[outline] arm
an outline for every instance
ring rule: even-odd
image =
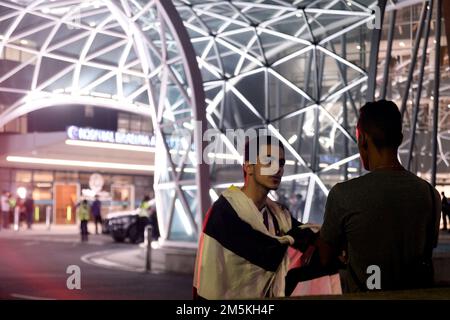
[[[339,205],[339,199],[337,185],[330,191],[327,199],[324,220],[320,233],[320,237],[317,239],[316,244],[319,251],[321,264],[324,266],[329,266],[338,259],[336,259],[340,254],[339,249],[341,248],[345,237],[342,222],[342,211]]]

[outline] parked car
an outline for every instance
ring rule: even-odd
[[[139,209],[135,209],[137,210],[132,210],[110,213],[105,217],[103,225],[103,232],[111,235],[113,239],[117,242],[124,242],[127,238],[133,243],[137,242],[139,238],[137,220],[138,222]]]

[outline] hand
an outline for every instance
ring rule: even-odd
[[[297,227],[292,229],[286,234],[293,237],[295,242],[292,246],[302,252],[304,252],[307,250],[308,246],[313,245],[317,237],[317,234],[312,231],[312,230],[308,228],[303,228]]]

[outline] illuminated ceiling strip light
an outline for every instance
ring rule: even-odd
[[[304,11],[308,13],[318,13],[336,15],[340,15],[359,16],[365,16],[363,17],[371,16],[370,12],[353,11],[337,10],[325,9],[315,8],[305,8]]]
[[[309,101],[313,101],[313,99],[301,89],[291,82],[274,70],[270,68],[269,67],[268,71],[293,90],[300,94],[301,95],[306,99]]]
[[[288,114],[281,117],[282,118],[277,119],[277,121],[282,120],[288,119],[292,117],[297,116],[301,114],[314,109],[318,107],[318,105],[316,104],[314,104],[292,112]]]
[[[226,22],[230,22],[234,24],[238,25],[242,27],[248,27],[249,25],[250,24],[237,20],[235,20],[230,17],[225,16],[208,11],[198,8],[197,9],[196,7],[195,12],[201,14],[198,16],[204,15],[220,20]]]
[[[323,169],[319,171],[319,173],[323,173],[334,169],[338,169],[339,167],[340,166],[353,160],[358,159],[360,155],[359,154],[356,154],[341,160],[335,163],[331,164]]]
[[[254,106],[238,91],[235,87],[230,84],[228,85],[231,85],[231,90],[252,113],[261,120],[264,121],[265,121],[264,117],[262,117]]]
[[[199,57],[197,56],[196,58],[200,68],[201,70],[204,66],[204,68],[218,79],[221,79],[222,77],[221,73],[222,71],[216,67],[203,60]]]
[[[354,137],[331,115],[324,107],[320,105],[319,107],[320,109],[326,117],[330,119],[340,130],[347,138],[355,143],[356,143],[356,141]]]
[[[250,5],[255,8],[260,8],[274,10],[280,11],[278,10],[287,11],[295,11],[298,9],[295,7],[284,7],[277,5],[266,4],[258,3],[251,3],[240,1],[234,1],[233,4],[240,6],[246,6],[246,7]],[[284,3],[284,5],[288,5],[288,3]]]
[[[310,214],[312,203],[313,197],[315,193],[315,191],[314,193],[316,178],[315,180],[312,176],[309,181],[306,198],[305,206],[305,210],[304,214],[302,218],[302,222],[304,223],[308,222]]]
[[[286,140],[271,123],[270,125],[269,123],[268,128],[283,144],[294,156],[302,165],[308,168],[305,161],[290,144]]]
[[[194,31],[208,38],[209,40],[210,36],[208,32],[189,23],[184,21],[183,23],[185,27]]]
[[[308,46],[304,48],[288,55],[278,60],[274,63],[270,66],[272,67],[275,67],[286,62],[311,50],[315,47],[313,46]]]
[[[101,142],[92,141],[74,140],[69,140],[69,139],[65,141],[65,144],[75,146],[88,147],[99,148],[119,150],[124,150],[141,152],[154,153],[156,149],[154,147],[142,146],[130,145]]]
[[[323,39],[319,42],[319,45],[322,45],[332,40],[341,36],[342,34],[347,33],[352,30],[366,23],[375,19],[375,17],[376,16],[372,15],[371,16],[345,28]]]
[[[368,77],[366,76],[365,76],[360,79],[351,83],[345,87],[339,90],[333,94],[329,96],[324,100],[327,101],[331,101],[335,98],[339,96],[343,93],[350,90],[354,87],[366,81]]]
[[[245,28],[223,32],[219,34],[216,35],[219,37],[225,37],[233,35],[238,34],[249,32],[251,32],[255,29],[252,27],[245,27]]]
[[[261,67],[253,70],[242,73],[234,77],[229,78],[229,82],[233,84],[234,85],[239,82],[242,78],[250,76],[267,70],[267,68],[265,67]]]
[[[308,178],[311,176],[311,173],[303,173],[299,174],[296,174],[284,176],[282,178],[282,182],[284,182],[300,180]]]
[[[141,165],[122,163],[104,162],[90,161],[68,160],[45,158],[26,157],[18,156],[7,156],[6,160],[9,162],[13,162],[35,164],[50,165],[80,167],[94,168],[115,169],[125,170],[154,172],[154,166],[146,165]]]
[[[328,188],[325,185],[321,179],[315,174],[312,175],[312,176],[316,182],[319,186],[326,196],[328,196],[329,192]]]
[[[237,76],[240,72],[242,67],[245,60],[244,56],[241,56],[238,62],[234,71],[234,76]],[[248,43],[246,47],[245,46],[245,51],[247,54],[249,50],[258,39],[258,35],[254,35]]]
[[[299,38],[283,33],[268,29],[260,28],[262,27],[257,27],[258,32],[261,32],[273,35],[274,36],[282,38],[286,40],[302,44],[307,45],[312,45],[312,43],[310,41]]]
[[[256,64],[261,67],[263,66],[263,63],[256,58],[249,54],[241,50],[220,38],[216,38],[216,42],[233,51],[239,55],[243,55],[248,59]]]
[[[295,11],[289,12],[280,16],[273,18],[272,18],[261,23],[258,25],[260,26],[264,28],[265,28],[270,25],[281,20],[289,18],[298,14],[299,9]]]
[[[316,48],[326,54],[351,68],[360,73],[366,76],[367,76],[367,72],[366,72],[362,69],[354,64],[344,59],[340,56],[321,46],[316,46]]]

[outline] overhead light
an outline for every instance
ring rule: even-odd
[[[347,5],[350,6],[352,6],[352,2],[351,1],[347,1]]]
[[[361,50],[361,46],[359,45],[356,46],[357,50]]]
[[[20,40],[20,44],[25,45],[26,45],[30,42],[27,41],[29,40],[24,39]]]
[[[404,42],[402,41],[398,44],[402,47],[405,47],[406,46]]]
[[[293,144],[297,139],[299,137],[295,134],[291,136],[288,140],[289,144]]]
[[[353,167],[350,167],[346,170],[348,170],[348,172],[354,173],[358,172],[358,169]]]
[[[450,108],[450,104],[448,104],[448,108]]]
[[[16,192],[19,197],[19,198],[24,199],[26,198],[27,192],[26,188],[24,187],[19,187]]]
[[[35,185],[39,188],[48,188],[52,186],[52,184],[47,182],[43,183],[38,183]]]
[[[324,168],[328,167],[328,164],[326,163],[319,163],[319,168]]]
[[[95,27],[96,26],[96,22],[90,22],[89,25],[91,27]]]
[[[140,146],[120,144],[109,143],[103,142],[90,141],[76,140],[67,140],[64,142],[68,145],[86,147],[100,148],[109,149],[122,150],[153,153],[155,152],[155,147]]]
[[[54,159],[48,158],[22,157],[23,156],[7,156],[6,160],[9,162],[36,164],[59,166],[85,167],[90,168],[115,169],[134,171],[141,171],[154,172],[154,166],[146,165],[139,165],[126,163],[104,162],[91,161],[73,160]]]

